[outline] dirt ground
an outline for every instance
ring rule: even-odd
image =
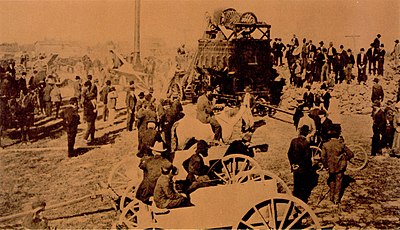
[[[136,145],[136,131],[130,133],[123,130],[125,124],[122,115],[117,125],[111,127],[98,120],[96,136],[100,145],[104,147],[87,150],[81,150],[81,155],[74,158],[68,158],[65,150],[25,151],[0,151],[0,213],[2,217],[28,210],[33,197],[40,197],[51,205],[77,198],[97,192],[96,184],[105,183],[113,165],[125,158],[134,157]],[[312,193],[308,204],[314,209],[322,224],[328,227],[357,229],[362,228],[394,229],[400,227],[400,182],[398,174],[400,170],[400,158],[385,156],[379,156],[371,159],[366,168],[358,172],[347,172],[348,185],[344,193],[340,209],[331,205],[327,198],[320,201],[322,195],[329,191],[326,183],[327,175],[323,174],[319,175],[319,182]],[[264,168],[278,174],[292,189],[292,178],[287,157],[287,152],[290,141],[296,134],[293,125],[288,123],[292,121],[290,116],[277,113],[276,118],[264,117],[265,125],[258,128],[253,138],[266,140],[269,145],[268,152],[257,154],[255,158]],[[101,229],[110,228],[113,222],[118,216],[109,199],[88,199],[78,203],[52,210],[45,211],[44,215],[50,220],[50,226],[62,229]],[[359,143],[369,152],[372,134],[371,127],[371,119],[369,115],[336,115],[342,124],[343,134],[347,143]],[[61,130],[27,146],[13,145],[8,148],[30,148],[66,146],[66,134]],[[15,219],[8,222],[0,223],[0,228],[17,228],[21,219]],[[86,124],[81,124],[76,146],[83,146],[82,135]]]

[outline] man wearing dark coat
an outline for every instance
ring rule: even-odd
[[[68,148],[68,157],[71,157],[75,156],[74,152],[74,148],[75,140],[78,128],[78,126],[80,123],[80,117],[78,113],[78,100],[76,97],[72,97],[69,101],[69,105],[61,112],[61,116],[63,120],[64,126],[64,128],[67,134]]]
[[[176,173],[176,169],[172,167],[162,167],[162,175],[158,178],[154,192],[154,201],[157,207],[164,209],[169,209],[186,206],[190,205],[190,202],[186,195],[179,193],[175,190],[174,185],[173,177]]]
[[[253,158],[254,156],[254,152],[252,148],[250,148],[250,143],[252,136],[251,132],[248,132],[244,134],[240,140],[234,140],[231,144],[230,142],[229,146],[224,155],[225,156],[233,154],[241,154],[246,155]]]
[[[367,62],[367,55],[364,54],[364,48],[361,48],[359,54],[357,54],[357,58],[358,76],[358,83],[364,82],[364,84],[367,80],[366,70]]]
[[[155,121],[148,121],[147,124],[147,129],[145,129],[143,133],[142,140],[141,148],[137,154],[138,157],[141,158],[144,156],[152,156],[153,154],[152,155],[151,147],[157,142],[162,142],[162,140],[160,132],[156,129],[156,125]],[[162,156],[167,159],[166,156]]]
[[[163,146],[163,142],[155,142],[154,146],[149,148],[153,151],[154,156],[145,156],[140,160],[139,168],[143,170],[143,180],[139,186],[136,194],[136,198],[147,204],[150,204],[149,198],[154,195],[154,190],[156,186],[158,178],[160,177],[162,172],[161,169],[164,168],[168,168],[172,167],[171,162],[161,156],[162,153],[167,150]]]
[[[312,169],[312,164],[311,157],[310,144],[307,140],[306,137],[309,131],[309,126],[305,125],[300,128],[300,132],[299,137],[292,139],[288,152],[288,156],[291,167],[291,171],[293,172],[294,186],[293,195],[298,198],[302,200],[306,203],[311,192],[311,187],[312,179],[311,181]]]
[[[377,74],[383,76],[384,72],[384,61],[386,53],[385,49],[384,48],[384,44],[382,44],[381,43],[380,48],[378,52],[377,60],[378,64],[377,69]]]
[[[314,103],[314,95],[311,91],[311,86],[309,85],[306,86],[307,91],[303,94],[304,106],[309,108],[310,110],[313,107]]]
[[[355,60],[351,49],[348,49],[347,51],[347,55],[344,56],[345,75],[347,77],[345,77],[347,84],[351,84],[350,83],[352,79],[352,70],[354,63],[355,65]]]
[[[374,78],[374,82],[375,82],[372,88],[371,101],[374,103],[376,101],[382,102],[384,98],[384,92],[382,87],[379,83],[379,79],[378,78]]]
[[[134,86],[130,86],[130,88],[127,94],[126,98],[127,114],[128,114],[127,119],[127,129],[128,131],[132,131],[133,127],[135,129],[137,128],[133,126],[135,119],[135,111],[137,100],[135,93],[135,88]]]
[[[197,144],[196,149],[194,154],[183,162],[183,166],[185,170],[186,170],[188,174],[186,178],[186,183],[187,181],[189,188],[185,191],[188,193],[192,192],[196,189],[205,185],[204,182],[209,180],[209,178],[207,174],[209,170],[209,166],[205,165],[203,158],[208,156],[208,150],[209,146],[208,145],[204,140],[200,140]]]
[[[372,114],[373,122],[373,127],[372,125],[373,133],[371,149],[371,155],[374,156],[381,153],[382,143],[382,137],[384,134],[386,130],[386,120],[384,111],[381,109],[381,105],[380,101],[377,100],[374,102],[374,106]]]
[[[147,123],[150,121],[157,122],[157,116],[156,112],[152,109],[153,105],[151,104],[144,103],[142,108],[140,108],[136,115],[137,120],[138,132],[138,149],[139,151],[142,147],[142,140],[144,133],[144,132],[147,128]]]
[[[322,142],[326,142],[329,140],[331,133],[332,127],[333,129],[333,124],[332,120],[327,117],[327,114],[325,110],[320,110],[319,113],[321,124],[319,132],[319,136],[321,137]]]
[[[91,143],[94,139],[95,135],[95,123],[97,116],[97,110],[96,105],[94,102],[95,96],[90,93],[89,93],[85,95],[85,96],[83,104],[84,108],[84,116],[85,120],[87,123],[87,129],[83,139],[87,140],[87,143]]]
[[[221,141],[222,137],[222,128],[218,121],[217,121],[213,112],[213,107],[211,99],[211,94],[212,90],[209,86],[206,91],[203,95],[198,98],[197,105],[197,119],[201,121],[203,123],[210,124],[214,133],[214,141],[218,142]]]
[[[347,166],[347,162],[354,156],[353,152],[345,145],[342,139],[340,139],[340,125],[337,125],[332,128],[331,139],[327,142],[323,144],[322,149],[321,157],[324,167],[328,169],[329,174],[328,183],[330,190],[330,200],[335,204],[340,204],[340,195],[342,190],[344,174]]]

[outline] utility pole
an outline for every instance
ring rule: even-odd
[[[356,49],[359,47],[356,47],[356,38],[358,38],[361,36],[359,35],[347,35],[344,37],[348,38],[352,38],[353,42],[353,51],[356,52]]]
[[[133,62],[134,68],[140,69],[141,68],[140,49],[140,1],[142,0],[135,0],[135,23],[134,42],[134,58]]]

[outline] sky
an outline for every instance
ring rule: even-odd
[[[330,40],[336,45],[343,44],[347,47],[356,45],[356,48],[367,47],[378,33],[382,34],[381,42],[386,44],[387,49],[392,49],[395,39],[400,39],[400,0],[394,0],[245,0],[141,0],[141,39],[162,38],[168,45],[177,46],[182,43],[190,45],[195,45],[198,39],[202,36],[205,24],[205,12],[212,14],[214,10],[232,7],[242,13],[250,11],[256,13],[258,20],[272,25],[271,32],[272,37],[281,37],[285,43],[295,34],[301,39],[305,38],[314,40],[314,45],[323,39],[327,44]],[[5,42],[32,43],[38,40],[49,39],[81,41],[87,44],[93,44],[109,41],[126,41],[133,44],[135,0],[93,0],[89,1],[67,0],[58,0],[52,1],[34,0],[26,1],[22,0],[12,1],[0,0],[0,43]],[[360,36],[356,39],[345,37],[353,35]]]

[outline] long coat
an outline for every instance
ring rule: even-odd
[[[289,161],[292,166],[297,165],[300,167],[294,171],[297,172],[306,172],[311,170],[312,168],[312,164],[311,157],[312,157],[310,149],[310,144],[304,136],[300,136],[292,140],[288,151],[288,155]]]
[[[161,168],[163,167],[167,168],[172,166],[170,162],[162,157],[163,156],[156,155],[158,156],[147,156],[143,157],[139,165],[139,168],[143,170],[143,179],[137,190],[136,198],[144,202],[147,202],[150,197],[153,196],[155,187],[158,179],[161,175]]]
[[[336,173],[345,171],[345,170],[347,166],[347,161],[353,157],[354,157],[354,155],[352,151],[346,146],[342,140],[336,138],[332,138],[327,142],[323,144],[321,158],[324,165],[327,169],[328,169],[329,173]]]
[[[384,97],[384,92],[382,86],[377,83],[373,85],[371,98],[372,102],[375,102],[376,100],[383,101]]]

